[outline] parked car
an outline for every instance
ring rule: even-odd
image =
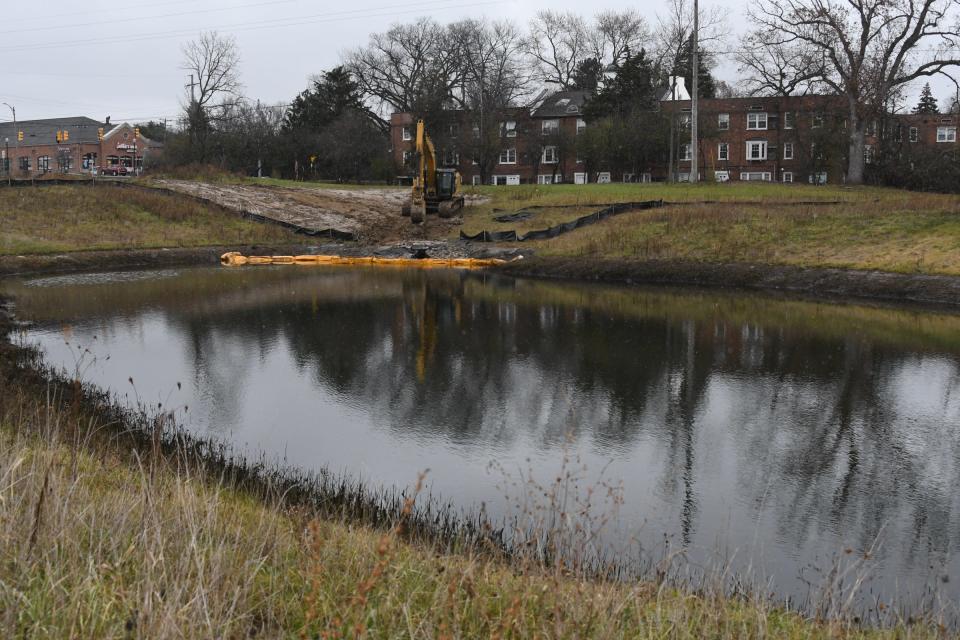
[[[110,165],[105,167],[101,171],[101,175],[110,176],[124,176],[128,175],[128,168],[124,166],[120,165]]]

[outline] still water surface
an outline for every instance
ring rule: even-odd
[[[727,563],[777,595],[801,602],[817,595],[830,568],[874,547],[861,599],[864,608],[874,598],[909,605],[936,596],[957,602],[960,582],[960,316],[939,313],[779,300],[760,296],[610,287],[515,280],[474,273],[267,267],[254,269],[191,269],[39,278],[6,284],[18,298],[18,315],[34,322],[25,339],[43,347],[49,360],[130,399],[178,407],[190,429],[308,470],[328,468],[380,485],[407,486],[428,467],[431,491],[468,510],[484,506],[494,517],[508,516],[509,481],[529,469],[544,482],[556,475],[566,457],[584,464],[588,481],[622,482],[625,502],[619,511],[616,538],[633,540],[652,560],[681,549],[695,568]]]

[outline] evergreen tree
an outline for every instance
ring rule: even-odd
[[[627,57],[617,70],[616,76],[593,98],[585,105],[585,115],[589,118],[594,119],[606,116],[616,116],[623,117],[638,111],[648,111],[655,108],[656,102],[654,80],[655,76],[651,62],[647,57],[645,50],[641,49],[639,53]]]
[[[573,74],[572,79],[573,83],[571,88],[592,91],[596,91],[602,77],[603,70],[603,66],[599,60],[593,56],[580,62]]]
[[[701,47],[699,51],[698,62],[698,90],[699,98],[716,98],[716,82],[711,72],[714,65],[714,59],[712,54]],[[692,69],[693,65],[692,54],[692,40],[686,42],[680,51],[671,74],[677,76],[685,77],[688,91],[692,91]]]
[[[314,81],[313,87],[304,91],[294,99],[286,116],[284,126],[286,130],[304,129],[310,131],[319,131],[349,110],[364,110],[358,86],[347,69],[341,65],[329,71],[324,72],[321,78]]]
[[[939,109],[937,101],[932,94],[932,93],[929,83],[926,83],[922,89],[919,101],[913,112],[915,114],[935,114],[939,113]]]

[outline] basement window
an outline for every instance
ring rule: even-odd
[[[794,176],[793,172],[785,171],[787,172],[783,172],[782,177],[782,181],[785,183],[792,183],[794,180]]]
[[[740,176],[741,181],[771,181],[771,172],[742,172]]]

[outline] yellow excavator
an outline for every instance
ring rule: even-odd
[[[437,161],[435,148],[425,129],[424,121],[420,119],[417,124],[415,143],[418,171],[414,179],[410,199],[403,203],[401,210],[402,216],[409,216],[412,223],[422,224],[427,213],[438,213],[441,218],[449,218],[464,206],[465,201],[461,191],[461,176],[457,170],[437,168]]]

